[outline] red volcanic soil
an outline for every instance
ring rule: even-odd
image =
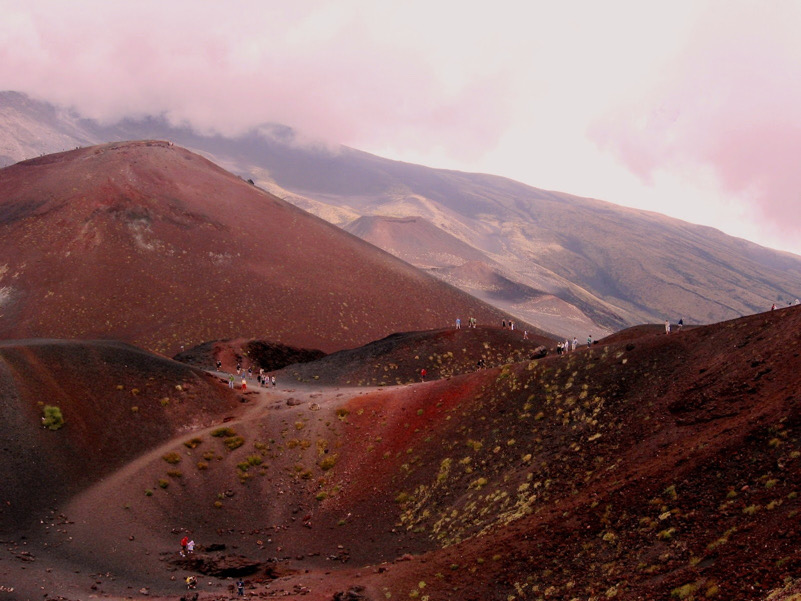
[[[0,338],[119,338],[160,353],[172,354],[206,341],[236,338],[267,339],[291,346],[329,351],[356,346],[398,331],[440,327],[473,314],[481,323],[495,323],[509,316],[441,282],[361,240],[249,184],[195,154],[165,142],[148,141],[110,144],[37,158],[0,169]]]
[[[257,389],[204,423],[194,423],[168,440],[142,449],[124,466],[52,505],[52,512],[23,532],[4,529],[0,568],[0,586],[17,588],[0,599],[140,598],[143,587],[151,598],[179,600],[185,575],[200,573],[200,601],[234,598],[231,575],[244,574],[248,597],[326,600],[427,598],[432,600],[587,599],[659,600],[700,598],[750,600],[792,598],[800,562],[801,413],[799,409],[801,308],[789,308],[667,335],[654,332],[560,356],[550,355],[414,385],[354,388],[282,381],[277,389]],[[419,341],[400,335],[382,356],[415,357]],[[187,562],[176,553],[178,541],[186,532],[198,543],[197,557]],[[37,410],[15,425],[39,432]],[[45,434],[57,441],[69,433],[69,412],[65,427]],[[95,456],[89,443],[78,458],[89,465]],[[126,430],[118,428],[118,446],[127,447]],[[450,352],[457,353],[464,341],[455,336]],[[63,461],[43,452],[38,462]],[[471,335],[493,335],[480,328]]]
[[[482,369],[533,358],[549,348],[553,351],[557,341],[531,333],[525,339],[523,331],[484,326],[473,328],[449,329],[395,334],[362,347],[337,352],[318,360],[289,366],[281,373],[296,381],[355,386],[382,386],[420,382],[422,369],[426,370],[425,379],[431,380],[463,374]]]

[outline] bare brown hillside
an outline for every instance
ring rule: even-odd
[[[288,345],[328,351],[356,346],[400,330],[441,327],[474,313],[483,323],[500,321],[506,314],[447,285],[380,250],[226,172],[199,156],[166,142],[149,141],[111,144],[36,158],[0,169],[0,337],[115,338],[170,355],[204,341],[234,338],[264,338]]]
[[[655,326],[563,356],[520,361],[459,376],[402,386],[348,388],[284,381],[275,389],[256,389],[233,411],[187,429],[53,507],[53,517],[25,535],[6,530],[0,562],[0,585],[17,584],[17,593],[66,599],[136,597],[144,587],[149,596],[177,600],[183,593],[181,581],[188,573],[200,574],[199,599],[234,599],[231,575],[242,574],[249,596],[323,600],[416,598],[465,600],[554,599],[718,599],[767,600],[772,590],[790,597],[800,565],[801,416],[798,399],[800,308],[788,308],[666,335]],[[391,353],[371,358],[377,365],[415,354],[420,342],[399,336]],[[177,541],[186,533],[198,541],[197,558],[186,562],[177,554]],[[355,368],[352,357],[336,353],[341,359],[340,370]],[[27,428],[40,428],[35,413],[21,419]],[[70,434],[67,426],[49,434],[57,441]],[[93,461],[90,439],[80,460]],[[120,428],[118,442],[125,446],[126,430]],[[40,460],[47,466],[54,456],[42,453]]]

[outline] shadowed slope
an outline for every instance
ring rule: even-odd
[[[160,352],[177,351],[178,347],[221,338],[260,337],[286,344],[327,351],[360,344],[398,330],[441,326],[461,315],[475,314],[482,321],[500,321],[503,314],[331,225],[231,175],[198,156],[164,142],[130,142],[77,150],[18,163],[0,172],[0,337],[117,337]]]
[[[0,342],[0,428],[2,432],[0,479],[3,483],[0,508],[0,530],[26,526],[42,517],[44,511],[126,464],[148,448],[168,440],[183,430],[207,424],[238,406],[239,397],[205,373],[121,343],[92,341],[80,342],[37,340],[31,341]],[[59,407],[65,424],[55,432],[41,426],[44,405]]]

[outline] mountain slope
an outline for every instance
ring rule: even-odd
[[[299,142],[290,129],[268,125],[236,139],[199,135],[185,128],[173,128],[162,119],[150,118],[102,126],[10,92],[1,94],[0,101],[15,128],[4,128],[5,146],[21,145],[12,152],[16,160],[49,151],[56,143],[69,141],[69,146],[116,139],[169,138],[212,157],[214,161],[299,206],[343,227],[361,216],[424,219],[444,232],[439,240],[427,235],[432,244],[452,247],[452,237],[464,243],[438,274],[445,274],[469,261],[479,260],[491,267],[502,265],[499,275],[558,299],[561,303],[499,304],[529,322],[564,335],[578,334],[575,330],[594,323],[595,335],[642,322],[684,318],[685,322],[708,323],[760,311],[777,301],[782,306],[800,295],[801,261],[797,256],[767,249],[708,228],[600,201],[537,189],[500,177],[432,169],[388,160],[347,148],[329,149]],[[388,250],[410,258],[418,252],[410,246],[399,245],[397,236]],[[572,317],[561,321],[561,304]],[[26,131],[42,129],[40,135],[29,136]],[[420,260],[418,267],[429,267],[429,261]]]
[[[443,326],[472,314],[484,323],[495,323],[508,316],[321,220],[233,176],[199,156],[165,142],[135,142],[85,148],[17,163],[0,171],[0,335],[4,337],[119,338],[162,353],[210,340],[234,338],[265,338],[290,345],[327,351],[355,346],[397,331]]]

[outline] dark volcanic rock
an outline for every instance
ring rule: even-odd
[[[169,562],[186,570],[219,578],[248,576],[254,574],[267,564],[239,555],[227,555],[216,557],[197,554],[190,557],[180,557]]]

